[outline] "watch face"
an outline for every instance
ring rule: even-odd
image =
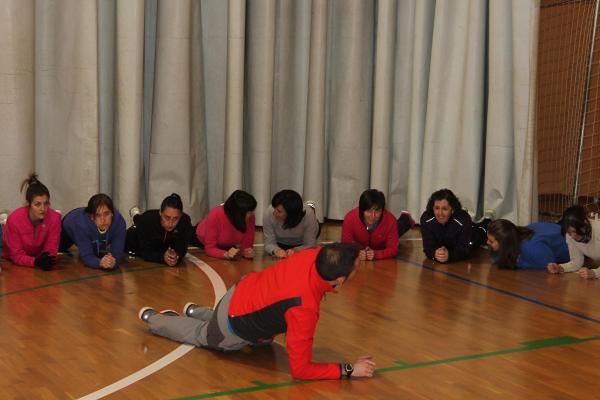
[[[353,372],[353,365],[351,364],[346,364],[345,367],[346,373],[348,373],[348,374]]]

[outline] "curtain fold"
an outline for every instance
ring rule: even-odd
[[[397,2],[393,0],[380,0],[377,4],[376,49],[374,71],[373,110],[371,157],[370,176],[370,187],[380,189],[389,199],[390,177],[393,133],[392,127],[394,84],[394,73],[396,32]]]
[[[206,158],[203,152],[202,137],[204,130],[203,124],[201,86],[202,74],[201,63],[200,30],[198,24],[200,20],[200,4],[194,1],[180,1],[173,3],[166,1],[159,1],[158,7],[156,53],[156,62],[149,172],[148,208],[158,208],[163,198],[173,192],[178,193],[189,207],[185,208],[195,221],[200,218],[200,210],[206,210],[205,182],[206,172]]]
[[[328,13],[327,0],[313,0],[312,5],[310,23],[310,38],[308,64],[308,82],[306,108],[306,141],[304,153],[304,167],[303,190],[304,199],[315,201],[317,205],[317,217],[321,222],[326,214],[325,210],[326,198],[325,194],[327,169],[326,156],[325,114],[326,108],[325,94],[326,88],[327,34],[327,27]]]
[[[275,63],[273,81],[273,127],[271,149],[271,169],[269,177],[271,187],[264,204],[270,204],[271,195],[283,189],[293,189],[307,197],[308,193],[303,189],[305,175],[309,166],[305,161],[308,140],[307,119],[309,76],[311,29],[311,1],[278,0],[276,20]],[[320,99],[315,99],[317,107]]]
[[[226,199],[232,192],[243,187],[243,166],[244,144],[243,118],[244,106],[243,102],[244,96],[245,28],[246,0],[228,0],[227,58],[226,63],[227,76],[226,83],[226,112],[225,128],[223,192],[222,199]]]
[[[105,0],[97,2],[98,43],[97,47],[98,59],[98,142],[99,146],[98,153],[99,171],[98,169],[99,192],[113,193],[113,185],[112,178],[115,171],[113,167],[114,163],[113,153],[114,141],[115,109],[115,57],[116,29],[116,0]]]
[[[35,99],[35,6],[33,0],[7,0],[0,2],[0,47],[2,55],[0,61],[0,169],[3,173],[0,182],[0,210],[9,211],[23,204],[24,196],[19,193],[20,184],[28,172],[34,171],[35,127],[34,121]]]
[[[35,2],[35,114],[28,116],[35,120],[35,137],[33,143],[29,143],[35,150],[33,166],[50,190],[53,205],[64,211],[87,204],[88,198],[99,190],[99,143],[98,108],[97,10],[95,1],[66,0],[59,2]],[[15,174],[23,177],[27,171],[17,170]]]
[[[245,186],[254,196],[260,205],[269,204],[271,197],[271,147],[273,132],[273,115],[275,38],[276,0],[254,0],[247,5],[247,30],[246,52],[248,56],[246,60],[246,88],[244,118],[244,137],[248,143],[244,148],[244,162],[243,170]],[[262,207],[256,210],[257,219],[262,222]]]
[[[406,209],[417,217],[424,209],[421,198],[423,155],[429,86],[431,55],[436,1],[405,0],[399,2],[397,20],[398,29],[395,68],[394,115],[393,125],[394,129],[392,174],[391,172],[392,186],[390,200],[390,209],[394,211]]]
[[[457,3],[441,2],[436,3],[430,70],[430,75],[421,178],[421,192],[420,203],[423,208],[432,192],[443,187],[450,187],[459,197],[463,206],[470,210],[476,210],[479,192],[484,120],[485,38],[486,4],[481,1],[462,1]]]
[[[535,185],[534,140],[533,118],[535,106],[535,70],[537,63],[536,51],[537,41],[537,21],[539,17],[539,5],[537,1],[525,2],[515,0],[510,2],[491,2],[489,23],[490,35],[490,83],[487,126],[484,193],[484,203],[486,207],[496,210],[496,215],[510,219],[519,224],[526,224],[537,217],[537,206]]]
[[[113,199],[116,204],[120,204],[125,210],[134,205],[141,205],[144,197],[143,144],[143,88],[144,66],[144,32],[145,16],[143,0],[117,0],[116,9],[116,25],[117,39],[116,46],[115,113],[114,134],[115,138],[113,154],[114,164],[114,172],[111,178]]]
[[[341,219],[350,208],[357,204],[358,197],[370,184],[369,180],[370,174],[372,96],[374,41],[374,3],[360,0],[333,1],[329,3],[329,14],[328,45],[329,49],[327,70],[329,84],[326,95],[327,107],[326,111],[327,159],[328,166],[326,215],[330,218]]]

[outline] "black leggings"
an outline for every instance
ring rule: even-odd
[[[61,231],[59,246],[59,247],[58,251],[62,253],[68,252],[69,248],[73,246],[74,242],[63,227]]]

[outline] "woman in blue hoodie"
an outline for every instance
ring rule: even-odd
[[[93,196],[89,199],[87,207],[76,208],[63,217],[61,238],[59,251],[64,252],[74,244],[78,247],[80,256],[85,265],[92,268],[111,269],[118,267],[123,258],[126,229],[125,221],[121,214],[114,208],[112,200],[108,195],[100,193]]]
[[[489,223],[487,234],[488,238],[487,243],[490,248],[493,262],[500,268],[511,269],[545,269],[549,263],[565,263],[569,261],[569,253],[565,238],[561,233],[561,226],[557,224],[540,222],[531,224],[525,227],[516,225],[506,219],[499,219]]]

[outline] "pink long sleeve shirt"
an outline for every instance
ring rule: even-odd
[[[396,220],[394,215],[385,209],[379,223],[373,231],[369,232],[359,216],[359,211],[358,207],[348,212],[344,218],[342,228],[342,236],[341,241],[344,243],[355,243],[364,248],[368,247],[374,250],[374,259],[394,258],[398,252],[399,239]]]
[[[39,224],[34,226],[30,220],[28,215],[29,211],[28,207],[24,206],[13,211],[8,218],[3,230],[2,241],[2,255],[5,259],[9,260],[18,265],[34,267],[34,261],[37,256],[44,252],[48,252],[51,256],[56,256],[59,244],[61,228],[61,215],[51,208],[49,208],[45,217]]]
[[[199,223],[196,229],[196,235],[198,239],[205,247],[206,254],[212,257],[219,258],[224,258],[224,253],[235,245],[240,245],[240,252],[253,246],[255,230],[255,216],[253,215],[250,219],[246,221],[246,233],[238,231],[231,223],[225,213],[223,205],[219,205],[211,210],[207,216]]]

